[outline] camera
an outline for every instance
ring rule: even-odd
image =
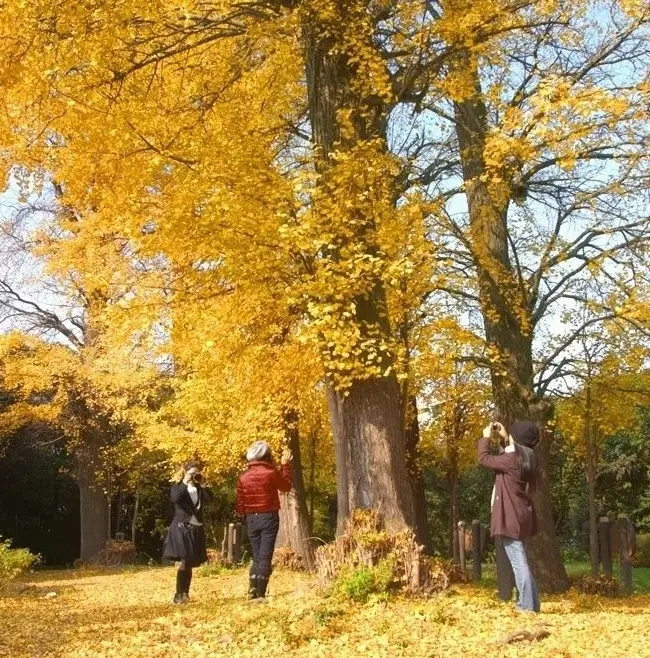
[[[202,480],[203,477],[201,473],[196,473],[192,474],[192,481],[197,484],[200,484]]]

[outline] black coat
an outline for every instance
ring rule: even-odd
[[[185,483],[180,483],[172,486],[170,496],[171,500],[174,505],[174,514],[173,521],[182,523],[188,522],[193,515],[201,524],[203,521],[203,512],[205,504],[211,500],[212,496],[209,490],[204,487],[197,487],[199,495],[199,504],[196,508],[193,503]]]

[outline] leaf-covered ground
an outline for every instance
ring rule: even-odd
[[[482,657],[498,656],[650,658],[650,595],[614,600],[571,594],[544,600],[544,612],[536,617],[516,615],[509,607],[496,602],[491,591],[463,585],[429,601],[371,601],[364,605],[336,602],[318,595],[310,578],[289,573],[275,573],[267,605],[250,605],[243,600],[247,577],[244,571],[195,578],[192,603],[183,607],[170,604],[174,568],[149,568],[98,572],[86,571],[41,572],[15,584],[0,598],[0,656],[15,658],[153,658],[246,657],[265,658],[373,656],[390,657]],[[510,631],[541,628],[551,632],[545,640],[507,645],[498,644]]]

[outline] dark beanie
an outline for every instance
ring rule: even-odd
[[[536,424],[529,420],[516,420],[511,425],[509,429],[510,434],[516,443],[533,449],[537,444],[539,440],[539,433]]]

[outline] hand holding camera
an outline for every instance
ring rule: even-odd
[[[197,487],[201,486],[203,482],[203,477],[201,473],[196,471],[187,471],[182,482],[187,485],[191,483],[192,484]]]
[[[486,438],[498,437],[501,444],[508,443],[508,435],[506,430],[502,423],[498,422],[492,422],[484,428],[483,433],[483,437]]]

